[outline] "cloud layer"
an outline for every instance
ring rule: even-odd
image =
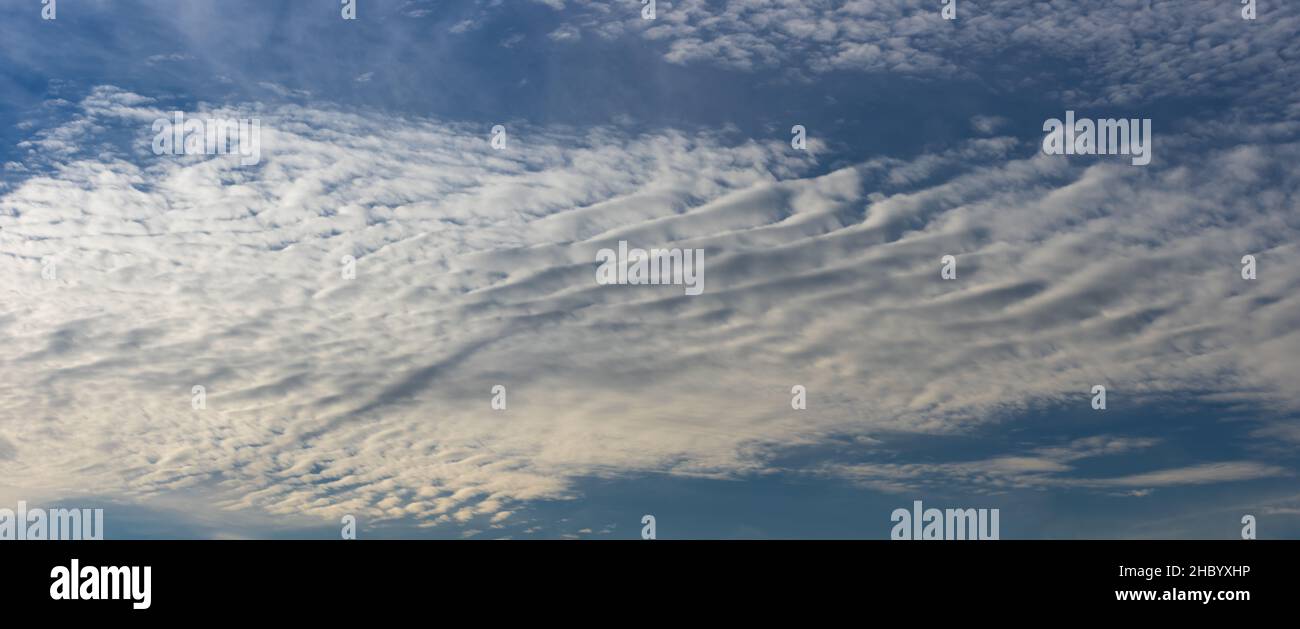
[[[8,167],[16,182],[0,196],[0,323],[8,348],[0,362],[0,470],[15,489],[56,496],[79,492],[139,499],[187,492],[211,497],[213,506],[273,513],[499,523],[529,499],[573,497],[576,478],[652,473],[729,477],[770,472],[779,453],[846,435],[868,441],[884,434],[962,434],[1032,408],[1088,404],[1090,386],[1104,383],[1115,406],[1179,394],[1273,412],[1252,422],[1262,440],[1298,433],[1283,417],[1300,407],[1294,376],[1300,351],[1297,254],[1295,130],[1278,124],[1160,136],[1154,165],[1136,169],[1123,160],[1047,157],[1009,137],[977,139],[911,161],[883,158],[829,171],[782,139],[741,141],[669,131],[632,135],[618,129],[511,128],[507,150],[492,150],[487,128],[306,106],[248,104],[212,113],[262,119],[263,164],[245,169],[233,158],[153,156],[149,124],[167,110],[142,96],[103,86],[23,146],[29,158]],[[933,471],[975,486],[1071,486],[1111,492],[1289,474],[1277,465],[1214,458],[1112,479],[1070,475],[1073,460],[1151,447],[1153,440],[1100,435],[1070,444],[1042,444],[982,461],[953,461]],[[594,253],[621,240],[643,247],[705,248],[705,295],[687,298],[679,287],[599,286]],[[918,486],[907,463],[783,470],[861,480],[895,490]],[[1240,258],[1250,253],[1259,259],[1259,280],[1240,278]],[[943,254],[958,257],[958,280],[938,277]],[[791,410],[790,388],[807,386],[809,410]],[[507,386],[508,410],[490,410],[490,389]],[[207,410],[190,409],[194,385],[207,388]],[[340,276],[344,255],[358,260],[355,280]],[[42,261],[53,259],[57,279],[42,278]]]
[[[585,33],[605,39],[639,36],[672,63],[714,65],[743,71],[814,75],[840,71],[900,75],[949,80],[978,77],[1006,91],[1049,88],[1057,99],[1076,104],[1135,105],[1172,97],[1235,97],[1277,110],[1289,105],[1290,88],[1299,78],[1296,61],[1300,56],[1300,16],[1287,4],[1260,2],[1255,20],[1242,20],[1241,5],[1210,0],[1063,0],[1028,3],[1017,0],[957,0],[956,20],[944,20],[940,0],[660,0],[654,20],[644,20],[637,3],[572,0],[567,3],[548,1],[565,24],[551,35],[557,41],[575,41]],[[1075,87],[1062,90],[1063,77]]]

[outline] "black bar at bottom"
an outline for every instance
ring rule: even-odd
[[[448,606],[466,614],[519,615],[520,620],[558,605],[590,611],[613,603],[640,615],[705,606],[761,616],[771,609],[869,604],[884,609],[1002,613],[1033,605],[1127,615],[1131,613],[1197,615],[1211,611],[1232,614],[1282,609],[1294,596],[1293,570],[1300,555],[1300,541],[998,541],[984,542],[792,541],[528,541],[502,542],[362,541],[178,541],[0,542],[0,591],[9,611],[26,611],[52,618],[80,616],[129,620],[245,618],[252,612],[328,620],[345,613],[425,617]],[[116,600],[82,600],[81,591],[107,597],[123,570],[102,571],[102,567],[149,567],[148,607],[143,610],[143,569]],[[77,601],[71,597],[73,560],[79,571]]]

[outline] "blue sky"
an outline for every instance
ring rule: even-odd
[[[0,0],[0,331],[0,503],[104,505],[109,537],[337,537],[342,515],[357,516],[363,537],[638,538],[642,514],[656,514],[659,537],[888,538],[891,511],[920,499],[935,507],[1000,508],[1002,538],[1238,538],[1243,514],[1258,517],[1260,538],[1300,536],[1297,254],[1300,12],[1284,3],[1261,0],[1251,21],[1234,2],[958,0],[956,20],[943,20],[939,0],[697,0],[657,3],[653,21],[634,0],[456,1],[358,0],[358,20],[344,20],[331,0],[149,2],[60,0],[55,20],[42,20],[40,0]],[[705,249],[706,292],[693,298],[670,286],[599,286],[593,278],[597,250],[617,244]],[[261,120],[262,162],[244,167],[233,157],[153,155],[151,122],[173,113]],[[1136,167],[1124,156],[1043,155],[1043,123],[1070,110],[1089,118],[1151,118],[1153,161]],[[957,257],[957,280],[940,279],[941,256]],[[508,409],[492,410],[489,390],[507,386]],[[791,409],[791,386],[807,387],[807,410]],[[791,126],[807,128],[807,151],[791,147]],[[1241,278],[1242,256],[1257,257],[1257,279]],[[1090,390],[1107,386],[1107,409],[1093,410]],[[488,134],[505,125],[509,145],[494,151]],[[341,257],[356,259],[356,278],[339,276]],[[192,408],[192,386],[205,386],[206,408]]]

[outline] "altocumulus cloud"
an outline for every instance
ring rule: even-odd
[[[634,36],[660,48],[665,59],[678,64],[706,64],[744,71],[767,71],[811,75],[842,71],[948,79],[977,76],[1006,90],[1049,85],[1053,96],[1075,103],[1134,104],[1170,97],[1232,95],[1285,108],[1300,72],[1294,60],[1300,55],[1300,17],[1279,4],[1259,3],[1258,20],[1241,20],[1239,3],[1214,0],[1063,0],[1027,3],[1020,0],[957,0],[957,20],[943,20],[941,0],[658,0],[655,20],[643,20],[636,0],[609,2],[601,0],[538,0],[556,9],[565,23],[563,41],[576,41],[584,31],[609,40]],[[1060,89],[1060,78],[1068,76],[1072,89]]]
[[[1104,382],[1133,400],[1188,394],[1263,409],[1252,427],[1262,440],[1300,434],[1285,418],[1300,407],[1294,380],[1300,346],[1297,255],[1295,129],[1283,124],[1162,136],[1168,150],[1149,167],[1042,156],[1035,145],[1004,136],[972,140],[910,160],[882,158],[828,171],[784,139],[736,141],[708,134],[512,127],[507,150],[491,150],[486,128],[328,108],[255,104],[211,109],[214,116],[261,117],[263,162],[243,169],[235,157],[210,159],[151,155],[149,122],[168,111],[144,96],[102,86],[22,146],[31,152],[0,199],[0,322],[7,344],[0,361],[0,474],[23,496],[202,497],[211,508],[335,518],[343,512],[422,523],[504,523],[530,500],[575,497],[575,479],[655,472],[723,478],[770,472],[782,450],[845,435],[961,434],[1037,406],[1086,402],[1089,386]],[[1236,481],[1291,473],[1273,464],[1211,459],[1109,479],[1072,474],[1075,461],[1150,448],[1154,439],[1099,435],[935,468],[936,475],[978,486],[1068,486],[1097,491]],[[604,287],[594,281],[596,251],[620,241],[707,250],[706,292],[689,298],[677,287]],[[789,472],[836,476],[902,492],[934,480],[895,458],[888,465],[813,465]],[[1241,280],[1239,258],[1249,252],[1260,260],[1260,280]],[[808,386],[810,410],[790,411],[790,385]],[[939,257],[958,256],[958,281],[939,280]],[[491,411],[489,389],[508,387],[508,410]],[[190,408],[193,385],[207,387],[207,409]],[[357,259],[355,280],[340,276],[343,256]],[[42,260],[57,260],[57,280],[42,279]]]

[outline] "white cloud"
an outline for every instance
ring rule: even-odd
[[[0,473],[25,495],[206,496],[214,507],[322,517],[412,518],[427,525],[500,517],[525,500],[572,497],[574,479],[650,472],[721,477],[768,470],[772,453],[846,434],[865,441],[885,432],[959,433],[1041,404],[1087,404],[1090,385],[1107,383],[1112,406],[1197,390],[1283,411],[1300,407],[1293,381],[1299,348],[1295,231],[1287,195],[1300,149],[1257,129],[1257,142],[1145,168],[1044,157],[1005,138],[982,139],[912,161],[879,159],[812,177],[813,158],[789,150],[784,138],[731,145],[709,135],[512,127],[508,150],[491,150],[486,128],[295,106],[248,107],[263,119],[263,163],[243,170],[235,160],[159,157],[148,153],[154,107],[146,98],[105,87],[81,103],[82,113],[32,139],[27,164],[38,173],[0,193],[0,327],[8,340],[0,372]],[[601,287],[594,282],[595,251],[621,239],[650,246],[705,247],[708,290],[693,299],[670,287]],[[1133,487],[1276,475],[1270,466],[1212,461],[1096,485]],[[1071,455],[1044,450],[991,460],[986,484],[1068,471]],[[1260,258],[1260,280],[1241,281],[1237,262],[1245,252]],[[939,280],[939,257],[958,255],[959,281]],[[790,411],[790,385],[808,386],[809,411]],[[490,410],[490,387],[508,386],[509,410]],[[193,385],[206,386],[208,410],[190,410]],[[41,279],[41,258],[58,258],[58,280]],[[344,254],[359,260],[356,280],[339,277]]]
[[[1296,65],[1278,61],[1300,55],[1300,15],[1275,11],[1254,21],[1241,20],[1237,8],[1216,0],[1118,2],[1097,0],[1027,4],[1021,0],[987,0],[960,4],[957,21],[943,20],[938,0],[681,0],[659,2],[656,21],[642,20],[637,5],[578,0],[569,8],[569,26],[613,38],[635,33],[664,46],[664,56],[669,62],[711,64],[750,72],[797,67],[816,73],[846,70],[951,79],[983,75],[1001,90],[1046,81],[1055,87],[1064,76],[1077,83],[1077,90],[1048,94],[1071,105],[1149,102],[1168,97],[1234,95],[1275,111],[1290,104],[1288,87],[1300,79]],[[1014,77],[1002,76],[1008,58],[1016,61]],[[1024,62],[1042,60],[1037,68]]]
[[[970,122],[973,129],[983,135],[991,135],[1010,124],[1010,120],[1002,116],[984,115],[973,116]]]
[[[582,33],[576,28],[569,25],[564,25],[547,34],[549,38],[555,41],[572,41],[580,38]]]
[[[1279,466],[1247,461],[1215,462],[1114,477],[1091,478],[1077,476],[1074,462],[1083,460],[1141,452],[1157,444],[1157,439],[1098,436],[1076,440],[1063,446],[1034,448],[1029,452],[955,463],[897,464],[851,464],[829,465],[823,468],[823,474],[848,478],[877,489],[899,493],[914,492],[922,488],[950,491],[955,487],[987,492],[999,492],[1015,489],[1074,488],[1133,488],[1129,495],[1142,496],[1150,494],[1152,488],[1253,480],[1289,475],[1288,470]]]

